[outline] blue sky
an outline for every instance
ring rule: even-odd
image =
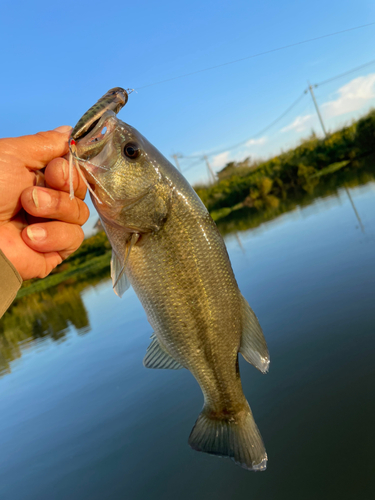
[[[282,46],[375,21],[375,5],[373,1],[318,0],[314,2],[265,0],[261,1],[160,1],[129,2],[3,2],[0,23],[2,47],[1,110],[0,136],[22,135],[66,124],[74,125],[83,113],[112,86],[135,88]],[[209,156],[216,171],[228,161],[246,156],[267,157],[291,146],[314,130],[320,134],[311,99],[306,95],[289,114],[263,136],[239,150],[229,151],[231,145],[251,137],[281,114],[306,88],[307,80],[316,83],[375,59],[375,25],[301,45],[158,85],[150,86],[133,93],[119,117],[137,128],[168,158],[174,151],[188,155],[221,150],[223,154]],[[375,64],[316,89],[316,95],[328,128],[332,130],[358,116],[375,104]],[[191,183],[207,178],[204,163],[199,163],[185,171]],[[185,169],[194,162],[184,160],[181,164]]]

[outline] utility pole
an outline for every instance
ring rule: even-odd
[[[317,85],[312,85],[308,82],[309,87],[308,88],[311,94],[319,120],[323,130],[326,138],[327,134],[322,117],[320,113],[318,105],[313,91],[313,87],[317,87]],[[353,200],[350,194],[349,189],[348,187],[344,185],[344,188],[350,201],[352,207],[362,232],[364,233],[365,231],[364,227],[359,214],[357,210]]]
[[[318,117],[324,133],[325,137],[327,137],[327,134],[322,117],[320,113],[320,111],[313,91],[313,87],[317,87],[317,85],[312,85],[308,82],[309,87],[308,88],[311,94]]]
[[[205,156],[203,157],[206,163],[209,178],[213,179],[212,180],[212,183],[214,183],[216,182],[216,178],[211,166],[208,160],[208,159],[207,155],[203,155]]]
[[[181,158],[181,155],[177,154],[173,154],[172,156],[171,154],[172,158],[174,158],[176,166],[179,171],[180,173],[181,171],[181,169],[179,163],[178,158]]]

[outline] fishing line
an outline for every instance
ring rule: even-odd
[[[247,60],[293,47],[308,43],[352,31],[375,25],[375,22],[362,25],[331,33],[308,39],[297,42],[268,50],[244,57],[223,63],[187,73],[163,80],[148,84],[143,86],[137,87],[132,90],[138,90],[147,88],[151,86],[157,85],[193,75],[208,71]]]

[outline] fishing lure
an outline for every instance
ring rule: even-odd
[[[83,115],[74,128],[69,140],[69,181],[70,199],[74,199],[73,176],[73,168],[75,168],[90,192],[99,204],[101,202],[96,194],[89,184],[85,176],[81,170],[80,165],[84,168],[86,163],[90,164],[89,159],[79,158],[77,154],[77,141],[83,138],[93,130],[104,113],[108,111],[112,111],[116,114],[127,104],[129,94],[134,90],[117,87],[110,90],[105,94]],[[103,136],[104,129],[97,137],[93,138],[93,142],[100,140],[100,136]]]

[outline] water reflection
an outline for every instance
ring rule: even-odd
[[[98,270],[89,270],[84,274],[79,274],[53,287],[43,291],[24,296],[15,302],[0,321],[0,375],[11,372],[11,362],[21,357],[23,349],[33,343],[47,339],[57,342],[62,341],[75,331],[79,336],[87,333],[91,330],[89,317],[82,298],[82,292],[89,287],[93,287],[109,279],[109,267]],[[246,253],[241,238],[241,232],[256,228],[285,214],[313,204],[319,199],[327,199],[336,204],[340,203],[340,190],[345,189],[362,232],[365,230],[364,226],[349,190],[358,186],[369,184],[375,180],[374,168],[375,158],[370,156],[360,162],[357,170],[339,171],[331,175],[313,179],[314,183],[310,184],[304,195],[282,199],[275,203],[264,203],[260,209],[245,207],[233,211],[216,223],[223,235],[234,234],[241,252]]]
[[[349,188],[345,186],[345,190],[350,201],[352,207],[357,219],[362,232],[363,233],[365,233],[365,229],[360,216],[358,212],[355,204],[354,201],[351,196]]]
[[[14,360],[21,357],[22,349],[33,342],[49,339],[56,342],[65,340],[72,331],[71,325],[79,335],[84,335],[91,330],[88,314],[81,296],[83,290],[91,286],[95,286],[109,279],[109,269],[104,269],[95,276],[80,276],[47,290],[25,296],[15,302],[0,321],[0,375],[11,372],[10,364]]]
[[[278,203],[265,203],[259,208],[245,206],[236,210],[231,211],[227,216],[216,221],[220,231],[224,235],[235,232],[253,229],[263,224],[273,220],[285,214],[313,204],[316,200],[330,197],[333,201],[340,202],[340,190],[344,189],[348,196],[352,206],[353,212],[357,219],[362,230],[364,229],[359,213],[350,194],[350,189],[360,186],[368,184],[375,181],[375,156],[370,156],[358,163],[358,168],[346,171],[339,171],[328,176],[324,176],[313,179],[314,185],[309,187],[303,194],[299,193],[294,196],[289,196],[282,199],[278,199]]]

